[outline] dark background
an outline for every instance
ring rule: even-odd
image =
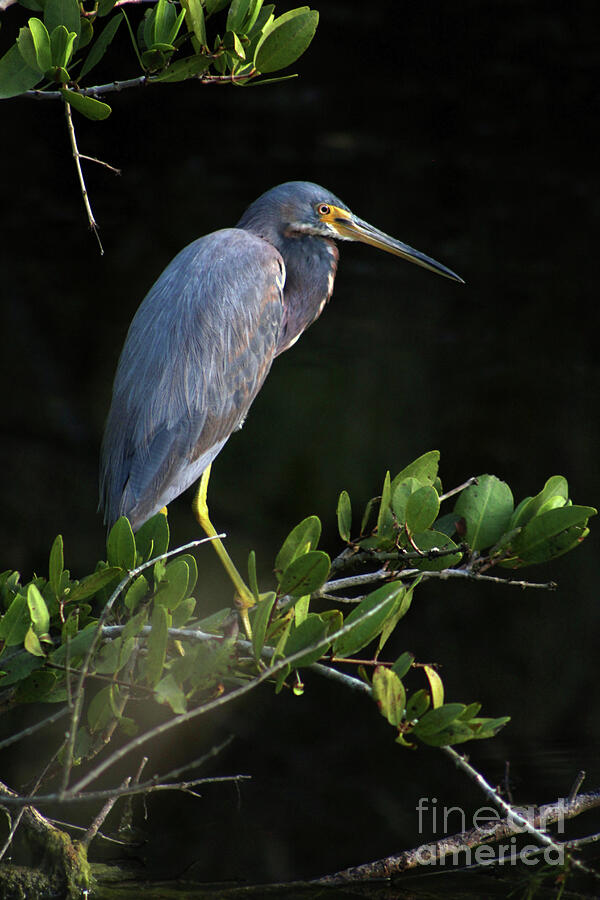
[[[341,488],[350,491],[357,512],[384,480],[426,449],[439,448],[446,489],[484,471],[508,480],[518,500],[539,490],[550,474],[565,474],[575,502],[598,505],[597,256],[599,201],[597,4],[538,2],[373,2],[352,6],[327,0],[314,44],[293,68],[299,79],[258,89],[167,85],[106,96],[114,111],[106,123],[77,122],[80,150],[123,168],[120,179],[89,163],[84,172],[107,255],[101,258],[86,225],[60,106],[17,99],[2,104],[2,240],[0,483],[2,533],[0,567],[46,574],[48,550],[57,531],[64,535],[68,566],[82,576],[103,556],[104,531],[96,508],[98,450],[116,362],[132,315],[150,285],[179,248],[205,232],[233,224],[255,196],[280,181],[307,178],[337,193],[357,214],[457,270],[468,283],[458,286],[365,246],[343,244],[333,300],[319,322],[275,366],[240,435],[235,435],[214,466],[210,492],[213,518],[242,568],[250,546],[256,549],[265,590],[276,551],[290,528],[305,515],[316,513],[324,520],[323,548],[338,553],[334,508]],[[250,701],[151,750],[150,768],[163,771],[232,732],[238,739],[210,771],[253,775],[238,795],[229,787],[208,788],[202,801],[178,797],[149,802],[149,842],[140,853],[162,870],[176,872],[195,861],[198,877],[280,879],[314,874],[354,864],[418,843],[416,805],[419,797],[438,798],[438,806],[484,803],[435,750],[402,751],[373,706],[307,674],[303,699],[261,688]],[[512,723],[493,741],[470,746],[471,759],[496,783],[510,758],[517,802],[546,801],[567,793],[579,768],[588,770],[588,787],[598,786],[598,539],[594,533],[576,553],[526,575],[561,583],[556,593],[441,583],[420,589],[389,653],[412,649],[420,660],[440,662],[449,700],[481,700],[488,715],[512,714]],[[201,610],[227,605],[231,590],[209,551],[199,552]],[[197,535],[187,494],[169,508],[173,542],[182,543]],[[95,79],[136,74],[124,29],[115,43],[112,65]],[[16,784],[40,758],[40,743],[4,761]],[[3,41],[14,34],[19,10],[4,13]]]

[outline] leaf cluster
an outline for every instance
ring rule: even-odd
[[[135,30],[122,7],[115,11],[115,0],[94,0],[91,6],[83,0],[19,0],[21,5],[39,14],[29,18],[26,25],[21,28],[14,44],[0,60],[0,99],[17,96],[35,88],[41,91],[61,89],[64,101],[90,119],[104,119],[111,113],[111,107],[85,91],[86,79],[106,53],[122,22],[126,21],[139,74],[147,80],[159,82],[177,82],[199,77],[228,77],[234,84],[243,85],[263,75],[274,73],[291,65],[304,53],[314,36],[318,22],[318,12],[301,6],[276,17],[274,4],[265,4],[262,0],[160,0],[147,10]]]
[[[393,478],[387,472],[381,495],[368,502],[355,538],[350,496],[342,491],[337,506],[339,533],[346,546],[333,561],[319,546],[322,522],[312,515],[293,527],[276,555],[270,589],[260,591],[254,551],[248,557],[251,642],[237,639],[236,619],[228,608],[199,620],[195,595],[198,582],[197,562],[189,552],[170,553],[167,516],[158,513],[134,534],[127,519],[119,519],[107,536],[106,556],[89,575],[77,581],[65,567],[62,537],[56,537],[49,554],[48,577],[36,576],[24,584],[18,571],[0,573],[0,687],[8,703],[69,702],[85,670],[86,720],[77,733],[74,751],[75,762],[95,753],[117,726],[130,735],[138,728],[135,715],[125,713],[137,702],[153,700],[180,714],[264,673],[266,661],[274,666],[273,681],[278,692],[290,681],[296,694],[304,690],[298,671],[318,662],[354,664],[369,687],[381,713],[397,731],[398,742],[411,747],[415,741],[438,746],[491,737],[508,719],[479,718],[479,703],[445,703],[443,684],[434,666],[419,665],[408,652],[387,663],[380,658],[387,641],[409,611],[420,582],[456,571],[476,578],[492,566],[514,569],[552,559],[577,546],[588,533],[587,523],[595,509],[572,504],[564,477],[550,477],[540,492],[515,505],[509,486],[489,474],[471,480],[464,489],[444,494],[438,474],[439,454],[434,451],[422,455]],[[405,683],[425,672],[427,681],[409,692]],[[452,502],[452,512],[441,512],[441,503]]]

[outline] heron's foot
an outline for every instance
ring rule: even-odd
[[[212,538],[211,543],[229,577],[234,585],[236,593],[234,602],[243,624],[248,639],[252,639],[252,631],[248,613],[249,608],[253,607],[256,602],[252,593],[245,583],[230,557],[210,519],[207,502],[207,492],[211,466],[209,466],[201,476],[199,487],[192,505],[195,516],[207,536]]]

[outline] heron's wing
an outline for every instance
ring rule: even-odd
[[[135,315],[119,362],[103,444],[101,468],[101,504],[109,525],[121,515],[127,515],[135,528],[193,483],[214,459],[234,429],[242,423],[271,366],[277,344],[283,313],[284,264],[279,252],[267,242],[240,229],[226,229],[197,240],[179,253],[155,283]]]

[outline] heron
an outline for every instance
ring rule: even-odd
[[[333,193],[313,183],[293,180],[266,191],[248,207],[235,227],[222,229],[193,241],[175,256],[149,291],[132,320],[118,364],[101,452],[100,505],[109,528],[120,516],[127,516],[134,531],[200,478],[193,511],[206,533],[215,537],[205,500],[211,464],[234,431],[240,428],[276,357],[290,348],[322,312],[332,295],[339,254],[336,241],[359,241],[388,252],[459,283],[463,280],[447,267],[360,219]],[[239,593],[244,588],[229,569]]]

